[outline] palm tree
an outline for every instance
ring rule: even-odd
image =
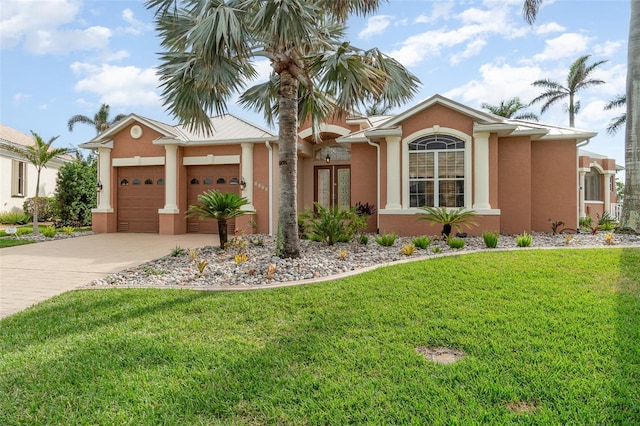
[[[567,109],[569,113],[569,127],[575,127],[575,115],[579,112],[580,106],[580,102],[574,99],[578,91],[592,86],[604,84],[603,80],[589,78],[590,74],[599,66],[607,62],[606,60],[599,61],[587,66],[587,61],[591,55],[584,55],[579,58],[571,65],[567,79],[567,85],[564,86],[560,83],[547,79],[536,80],[532,86],[540,87],[547,90],[534,99],[531,103],[544,102],[541,109],[542,114],[551,106],[557,102],[568,97],[569,101]]]
[[[419,208],[424,211],[419,214],[418,220],[427,220],[432,223],[437,224],[442,224],[443,226],[441,233],[444,237],[448,238],[453,228],[460,232],[463,226],[469,229],[473,226],[478,226],[478,223],[474,219],[476,215],[475,211],[466,209],[462,207],[455,210],[451,210],[444,207],[436,207],[424,206]]]
[[[483,103],[481,107],[489,111],[494,114],[502,117],[523,120],[537,121],[540,119],[536,114],[527,112],[521,112],[529,106],[522,103],[519,97],[515,97],[506,101],[501,101],[499,105],[491,105],[487,103]]]
[[[628,48],[627,81],[625,100],[627,100],[625,148],[625,172],[624,201],[620,220],[619,229],[625,232],[640,234],[640,137],[635,120],[637,120],[640,113],[640,97],[632,96],[640,91],[640,1],[630,1],[630,18]],[[534,22],[540,6],[543,0],[524,0],[523,13],[526,21],[530,24]]]
[[[41,170],[54,158],[61,155],[69,154],[72,150],[68,148],[51,148],[53,143],[59,136],[52,137],[46,144],[41,137],[33,131],[31,131],[36,144],[23,147],[19,147],[12,145],[2,144],[3,148],[13,152],[21,156],[35,167],[37,172],[36,189],[34,201],[33,216],[33,233],[39,236],[38,220],[39,198],[40,182]]]
[[[366,15],[376,11],[381,0],[288,0],[284,1],[202,0],[147,0],[147,8],[155,9],[155,22],[165,49],[158,69],[162,85],[165,104],[181,123],[194,130],[211,131],[210,112],[224,113],[233,94],[242,90],[257,74],[251,60],[265,58],[271,62],[272,72],[269,81],[250,87],[239,97],[242,105],[262,112],[268,125],[279,124],[279,162],[280,184],[279,225],[278,234],[282,236],[282,257],[300,257],[297,223],[297,126],[310,118],[315,134],[319,134],[319,124],[333,114],[356,110],[367,101],[380,101],[392,107],[401,105],[415,95],[419,80],[399,63],[376,49],[364,50],[356,48],[345,41],[347,18],[352,14]]]
[[[243,210],[242,207],[250,203],[246,198],[234,193],[222,193],[216,190],[210,190],[198,195],[198,201],[202,204],[198,205],[190,205],[187,211],[186,217],[212,218],[218,220],[218,227],[220,243],[220,247],[224,249],[228,240],[227,223],[228,220],[242,215],[256,213],[253,211],[247,210]]]
[[[97,135],[98,134],[102,133],[114,124],[127,116],[124,114],[119,114],[111,120],[109,120],[110,106],[106,104],[102,104],[98,112],[95,114],[93,119],[84,115],[75,115],[70,118],[68,122],[68,128],[70,132],[73,131],[73,128],[76,123],[83,123],[95,127]]]
[[[619,129],[626,121],[626,112],[614,118],[611,122],[607,128],[607,132],[611,135],[615,135]],[[606,104],[604,108],[605,110],[609,110],[626,106],[626,95],[618,95]]]

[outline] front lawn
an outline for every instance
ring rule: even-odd
[[[640,249],[610,249],[544,250],[479,253],[392,266],[334,282],[262,291],[229,293],[182,290],[114,289],[70,292],[0,321],[0,424],[90,424],[94,425],[233,424],[639,424],[640,416]],[[466,352],[462,360],[448,366],[427,361],[415,348],[423,346],[447,347]]]
[[[35,241],[23,240],[17,239],[13,237],[0,237],[0,248],[17,246],[19,245],[23,245],[32,243]]]

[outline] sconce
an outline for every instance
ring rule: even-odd
[[[245,181],[244,177],[241,178],[240,187],[243,192],[246,189],[247,185],[246,181]]]
[[[99,180],[96,186],[96,190],[97,192],[101,192],[103,188],[103,186],[101,182]]]
[[[330,163],[331,159],[330,155],[328,154],[327,153],[325,160],[326,163]]]

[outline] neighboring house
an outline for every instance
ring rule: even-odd
[[[579,211],[580,217],[590,216],[595,224],[604,212],[608,212],[614,219],[619,219],[621,211],[621,204],[618,204],[615,178],[616,172],[624,169],[623,167],[615,164],[615,160],[595,153],[580,149],[579,152],[579,182],[580,188]]]
[[[468,208],[476,211],[479,226],[468,232],[478,235],[485,230],[496,230],[506,234],[551,230],[549,220],[564,221],[566,227],[577,228],[579,212],[578,147],[584,145],[597,133],[499,117],[436,95],[394,116],[335,118],[320,126],[320,135],[315,138],[308,124],[300,126],[298,148],[298,210],[312,208],[315,201],[325,206],[349,207],[359,202],[376,205],[376,213],[369,221],[369,231],[394,232],[403,235],[437,234],[441,227],[417,220],[418,207],[425,205]],[[217,231],[214,220],[184,219],[187,206],[197,202],[197,195],[208,189],[237,192],[246,197],[257,214],[238,218],[232,226],[250,231],[249,220],[258,233],[276,233],[279,190],[277,135],[229,114],[213,118],[214,134],[207,136],[132,114],[81,147],[97,150],[99,157],[99,203],[93,214],[93,227],[95,232],[158,232],[164,234]]]
[[[33,137],[6,126],[0,124],[0,212],[23,211],[23,204],[26,199],[34,197],[36,192],[37,172],[34,166],[18,154],[3,148],[3,144],[13,146],[18,148],[36,144]],[[58,171],[62,165],[72,160],[67,156],[61,156],[51,160],[41,172],[39,196],[49,197],[54,195]]]

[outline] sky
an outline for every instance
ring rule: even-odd
[[[583,55],[591,55],[590,62],[605,60],[592,76],[607,83],[578,93],[582,108],[576,117],[576,128],[598,132],[585,149],[615,158],[618,164],[624,165],[624,128],[612,137],[605,130],[613,117],[623,114],[624,110],[604,111],[603,106],[617,95],[625,93],[629,15],[629,0],[545,0],[533,27],[525,23],[521,14],[522,0],[464,0],[444,1],[422,0],[389,0],[374,15],[350,19],[348,41],[363,49],[377,47],[400,62],[421,80],[420,90],[412,101],[393,112],[399,112],[437,93],[477,109],[484,103],[493,105],[517,96],[526,104],[543,92],[531,82],[546,78],[565,84],[571,63]],[[2,0],[0,8],[0,123],[28,134],[33,130],[46,140],[59,135],[55,145],[74,147],[95,137],[95,129],[79,122],[70,133],[66,124],[73,115],[80,114],[93,117],[103,103],[111,106],[111,116],[133,113],[171,124],[178,124],[164,106],[155,69],[159,62],[160,42],[153,25],[153,13],[139,0]],[[540,115],[540,105],[531,106],[527,111],[537,113],[543,123],[568,127],[566,104],[560,103]],[[245,110],[231,102],[228,111],[266,128],[261,114]],[[269,76],[270,64],[259,60],[256,64],[260,74],[256,82],[264,81]]]

